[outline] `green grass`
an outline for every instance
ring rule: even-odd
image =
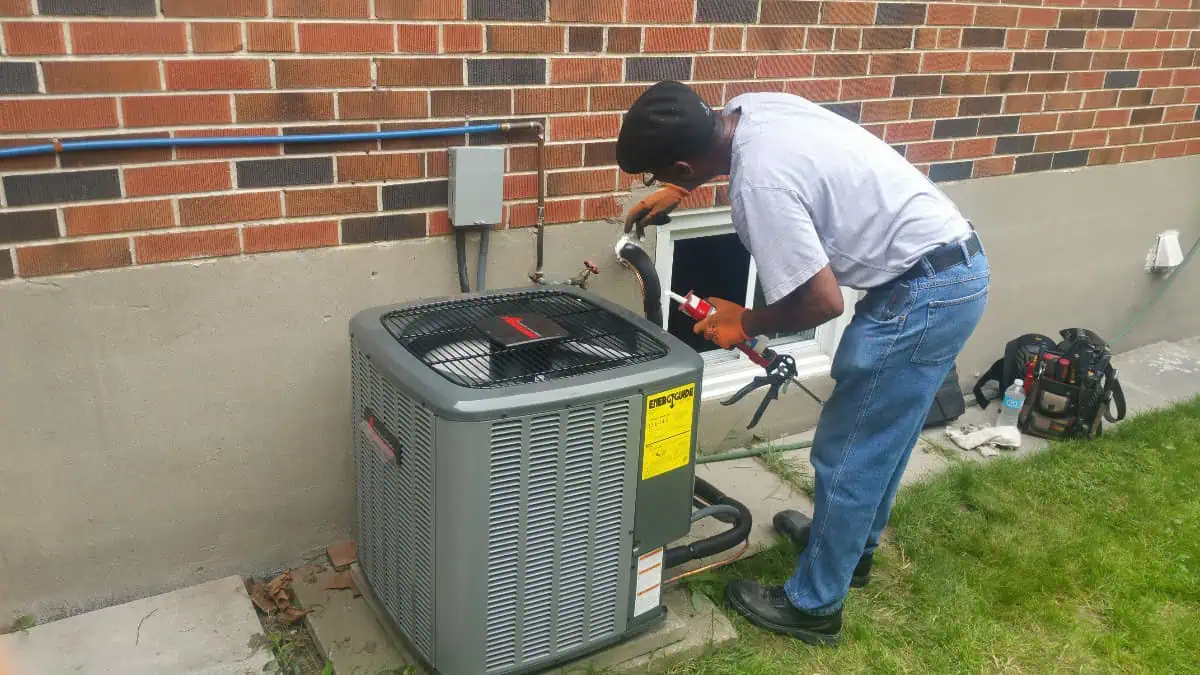
[[[661,671],[673,675],[745,675],[829,673],[1173,673],[1196,672],[1200,659],[1200,405],[1200,398],[1169,410],[1138,417],[1096,441],[1059,444],[1029,459],[955,464],[944,474],[902,492],[869,588],[850,591],[840,647],[816,648],[758,630],[730,611],[741,637],[731,646]],[[750,576],[765,582],[781,583],[791,572],[796,552],[783,545],[738,564],[697,579],[692,585],[724,605],[724,581],[736,576]]]
[[[815,488],[811,468],[797,459],[787,457],[785,453],[777,451],[770,451],[758,457],[765,468],[786,483],[799,490],[811,499],[815,493]]]

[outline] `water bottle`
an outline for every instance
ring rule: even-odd
[[[1017,378],[1005,392],[1000,413],[996,423],[996,427],[1017,427],[1019,415],[1025,402],[1025,393],[1022,380]]]

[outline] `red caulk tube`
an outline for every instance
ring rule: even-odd
[[[689,291],[686,297],[667,291],[670,298],[679,304],[681,312],[698,322],[717,311],[711,304]],[[747,342],[738,344],[734,347],[746,354],[750,360],[761,367],[766,368],[771,364],[774,354],[769,352],[768,345],[766,339],[752,338]]]

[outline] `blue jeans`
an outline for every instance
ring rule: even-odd
[[[937,272],[923,259],[912,274],[870,291],[855,306],[855,314],[841,340],[830,371],[836,385],[821,414],[813,442],[811,459],[815,475],[815,508],[809,543],[799,558],[794,575],[784,584],[788,597],[797,608],[811,614],[826,615],[838,612],[849,589],[852,572],[863,554],[874,551],[886,526],[900,481],[940,385],[981,318],[987,302],[991,269],[983,250],[968,260],[966,246],[961,244],[962,262]]]

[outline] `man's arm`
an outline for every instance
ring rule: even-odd
[[[799,333],[819,326],[842,315],[844,311],[844,303],[840,288],[830,268],[827,264],[808,281],[777,302],[764,308],[749,310],[742,317],[743,327],[747,335],[752,336],[774,333]]]

